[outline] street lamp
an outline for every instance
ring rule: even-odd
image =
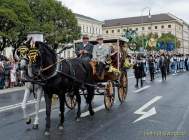
[[[144,43],[143,30],[143,26],[144,20],[143,17],[144,19],[143,14],[147,9],[149,11],[148,18],[151,19],[151,8],[150,7],[146,7],[142,9],[141,14],[141,18],[142,32],[142,46],[144,49]]]

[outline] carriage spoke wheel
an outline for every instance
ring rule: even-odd
[[[120,102],[123,103],[126,99],[128,87],[128,83],[127,74],[122,74],[120,77],[120,84],[118,90],[118,97]]]
[[[72,110],[75,108],[77,100],[76,102],[76,96],[74,95],[70,95],[69,93],[65,95],[67,96],[64,98],[66,98],[65,101],[67,107]]]
[[[105,86],[104,100],[104,104],[106,109],[109,110],[110,110],[113,105],[115,98],[114,86],[112,81],[108,81],[106,87]]]

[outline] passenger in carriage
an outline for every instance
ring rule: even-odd
[[[105,69],[106,65],[105,65],[107,57],[108,56],[111,54],[111,49],[104,45],[103,42],[103,38],[102,36],[98,36],[97,39],[98,44],[94,46],[93,51],[93,60],[97,61],[97,64],[96,73],[100,80],[103,80],[104,78]]]
[[[89,39],[88,35],[83,35],[83,39],[82,37],[83,42],[80,46],[76,47],[76,50],[75,51],[78,58],[80,58],[85,61],[90,61],[92,59],[93,45],[89,43]]]

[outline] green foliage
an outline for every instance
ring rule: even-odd
[[[59,2],[55,0],[0,0],[0,35],[2,39],[3,37],[3,42],[0,47],[1,47],[1,51],[7,46],[11,44],[12,45],[16,47],[26,36],[28,32],[37,31],[44,33],[45,39],[49,42],[47,43],[53,44],[57,42],[61,43],[70,42],[80,37],[80,29],[79,29],[77,21],[74,14],[73,14],[71,10],[70,10],[64,6]]]
[[[162,35],[158,40],[158,42],[164,42],[166,44],[168,42],[174,42],[174,45],[176,42],[176,47],[179,48],[180,48],[181,44],[179,40],[176,38],[178,37],[176,37],[170,33],[166,33],[168,34],[162,34]]]

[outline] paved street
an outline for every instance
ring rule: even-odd
[[[137,90],[134,88],[135,80],[132,76],[129,76],[129,89],[126,103],[121,105],[117,99],[111,111],[106,111],[103,106],[103,97],[96,97],[94,101],[94,105],[97,111],[94,117],[87,116],[87,113],[83,113],[82,118],[80,122],[76,122],[74,118],[76,114],[75,111],[70,111],[66,108],[66,116],[64,131],[57,130],[57,125],[59,120],[57,108],[52,112],[52,123],[51,136],[46,138],[43,134],[45,124],[44,101],[42,103],[42,109],[40,115],[40,123],[39,130],[33,130],[31,125],[27,126],[23,118],[22,113],[23,113],[19,103],[22,101],[23,95],[23,91],[17,91],[13,93],[9,93],[0,95],[0,140],[42,140],[49,139],[58,140],[62,139],[67,140],[126,140],[124,139],[133,140],[148,140],[155,139],[160,140],[165,139],[170,140],[188,140],[189,136],[189,101],[188,103],[189,95],[189,90],[188,83],[189,73],[181,73],[176,76],[169,76],[167,81],[163,82],[158,78],[152,83],[147,80],[146,84],[141,90]],[[28,113],[32,113],[34,110],[33,103],[27,106]],[[85,103],[82,106],[82,112],[86,112]],[[142,113],[148,112],[146,118],[143,116],[141,120]],[[153,107],[155,107],[155,112],[150,111]]]

